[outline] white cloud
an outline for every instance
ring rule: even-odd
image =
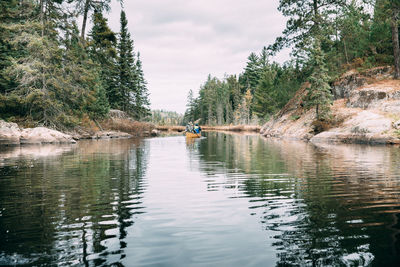
[[[263,46],[271,44],[284,28],[286,19],[277,11],[278,0],[196,0],[124,0],[124,8],[127,15],[129,29],[135,42],[135,49],[140,51],[153,109],[166,109],[184,113],[187,94],[190,88],[197,92],[200,86],[206,80],[208,73],[221,78],[225,73],[236,74],[242,72],[248,55],[252,52],[259,52]],[[120,5],[115,1],[112,5],[112,11],[108,16],[110,25],[114,31],[119,32],[119,25]],[[288,59],[288,52],[279,55],[274,59],[281,62]]]

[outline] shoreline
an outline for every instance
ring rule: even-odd
[[[255,132],[260,133],[262,127],[258,125],[235,125],[227,126],[229,125],[218,126],[214,126],[202,125],[200,126],[203,131],[216,131],[237,132]],[[185,130],[185,126],[166,126],[162,125],[164,126],[155,126],[155,129],[161,131],[167,131],[184,132]]]

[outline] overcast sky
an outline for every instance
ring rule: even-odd
[[[206,80],[208,73],[221,79],[226,74],[238,74],[242,72],[248,56],[252,52],[259,52],[263,47],[272,43],[281,33],[285,26],[286,20],[277,10],[279,0],[124,0],[124,8],[127,15],[129,29],[135,43],[135,50],[140,51],[143,64],[144,73],[148,84],[152,109],[162,109],[184,113],[188,91],[192,89],[196,96],[200,87]],[[113,0],[112,9],[108,16],[110,26],[114,31],[119,32],[120,4]],[[273,60],[282,62],[288,59],[288,51],[278,54]]]

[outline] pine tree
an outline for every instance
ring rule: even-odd
[[[331,89],[329,85],[329,80],[328,71],[325,64],[325,56],[321,48],[320,38],[315,38],[312,51],[311,49],[311,60],[313,68],[313,71],[309,79],[310,85],[307,90],[305,101],[307,107],[315,107],[316,111],[316,120],[322,120],[326,119],[329,113],[332,102],[332,96]]]
[[[81,38],[85,40],[85,34],[87,22],[87,20],[89,16],[89,12],[92,11],[98,12],[109,11],[110,9],[110,4],[111,0],[70,0],[70,1],[75,3],[75,8],[76,6],[77,13],[83,16],[81,32]]]
[[[318,34],[325,36],[333,35],[334,23],[331,19],[331,15],[337,13],[337,9],[346,5],[346,0],[279,0],[279,5],[278,10],[282,12],[283,15],[289,18],[286,24],[286,27],[283,32],[283,35],[277,38],[273,45],[269,46],[269,49],[274,52],[280,51],[285,47],[293,47],[292,54],[300,59],[304,56],[304,52],[309,48],[310,41]]]

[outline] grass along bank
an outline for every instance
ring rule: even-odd
[[[261,126],[257,125],[229,125],[213,126],[203,125],[205,126],[201,126],[202,130],[207,131],[226,131],[245,132],[260,132],[261,128]],[[160,131],[170,131],[181,132],[185,131],[185,127],[183,126],[173,126],[164,125],[160,126],[156,126],[155,128]]]

